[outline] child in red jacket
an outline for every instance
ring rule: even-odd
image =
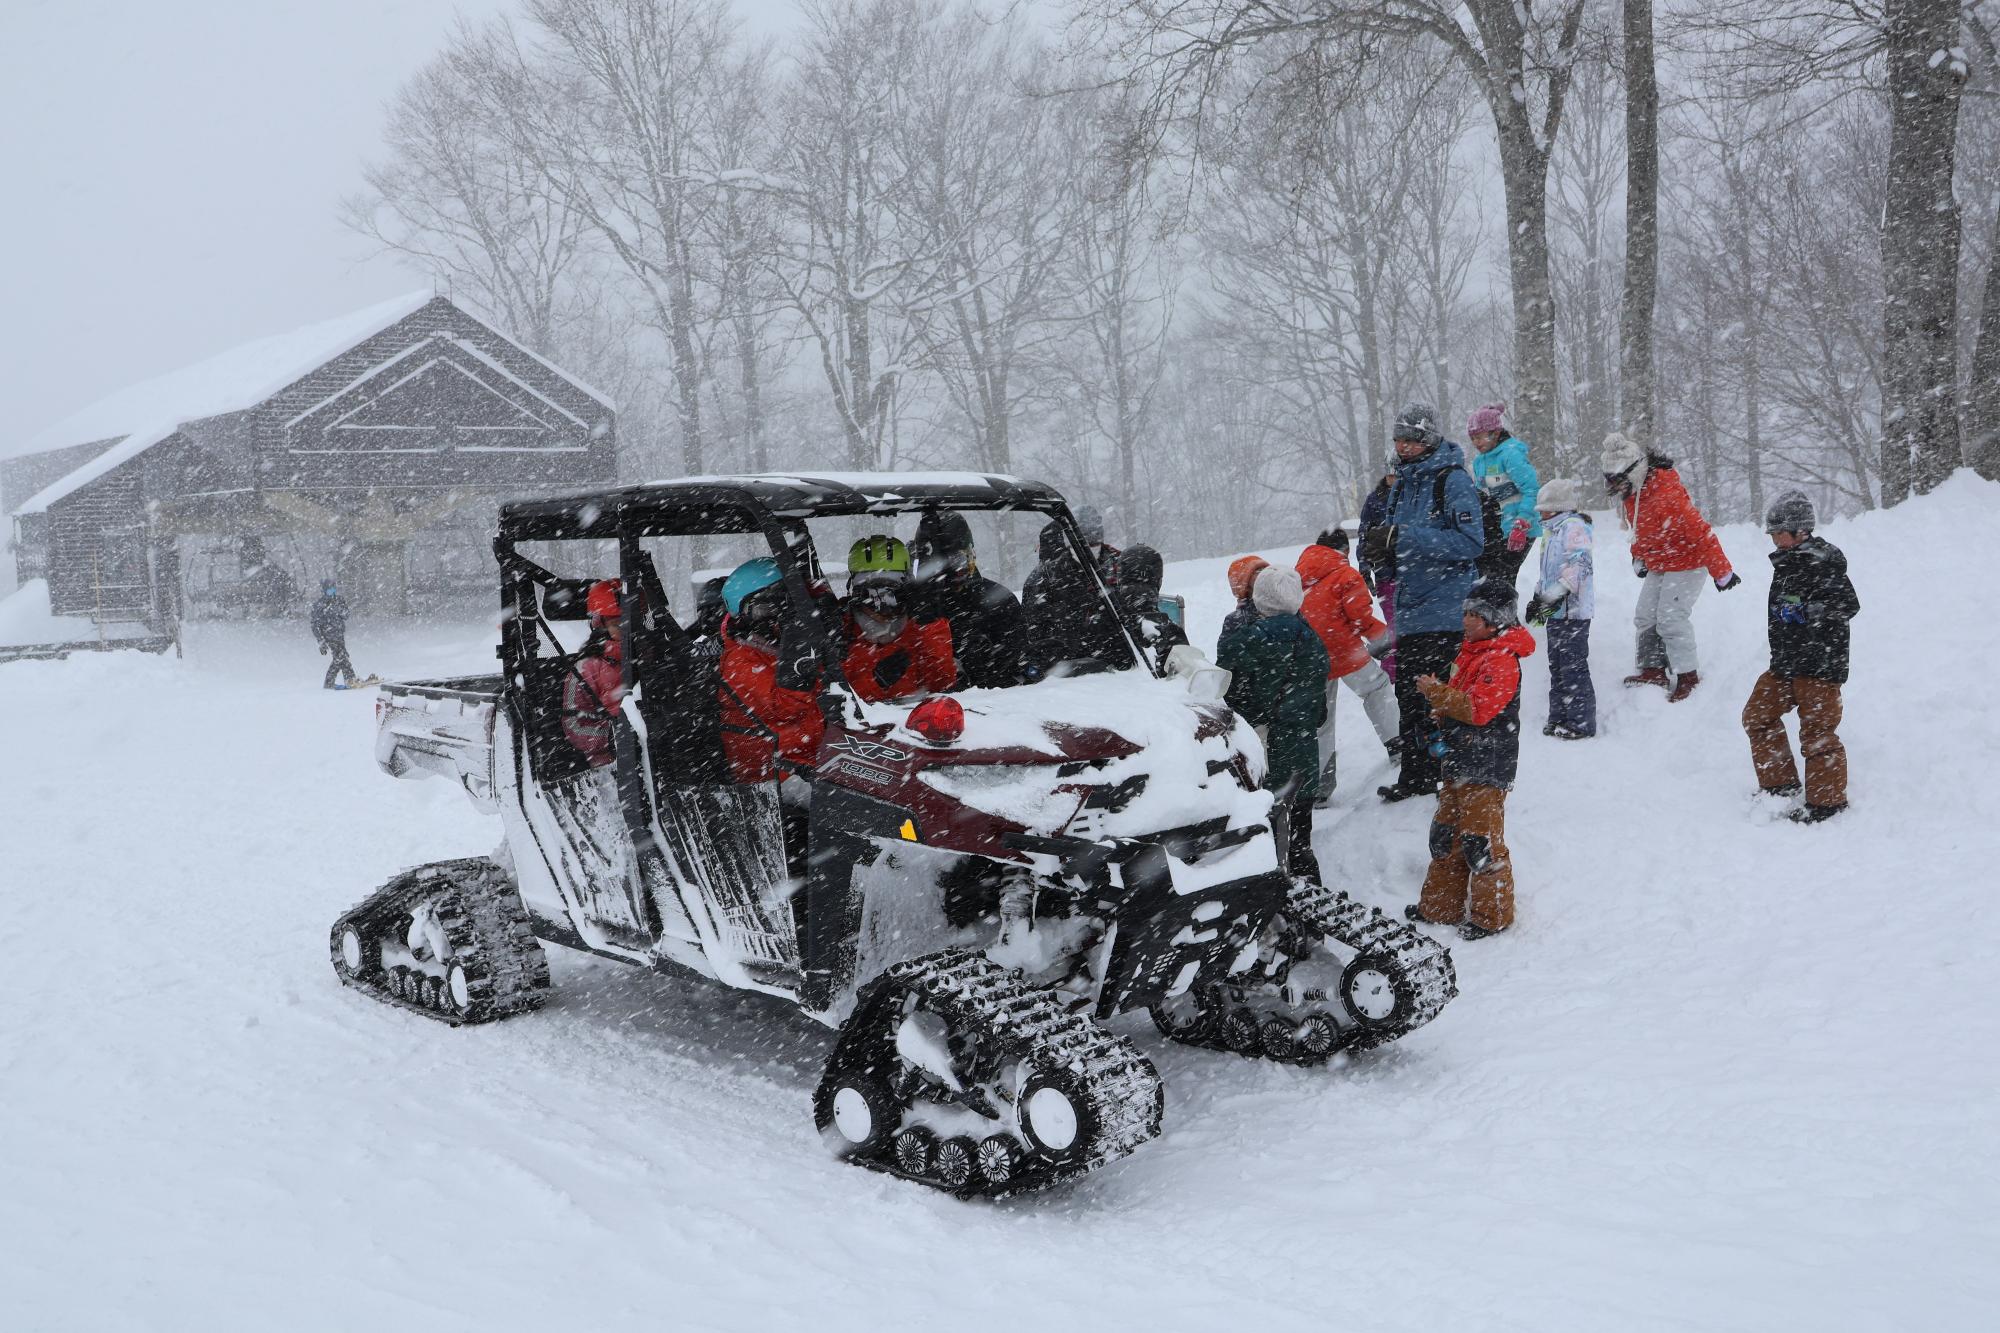
[[[899,700],[951,689],[958,676],[949,621],[941,619],[918,622],[908,610],[910,560],[905,543],[891,536],[877,535],[856,541],[850,551],[847,607],[847,645],[842,669],[858,697],[868,702]]]
[[[1336,778],[1336,689],[1343,685],[1360,699],[1372,727],[1392,758],[1399,752],[1399,716],[1392,682],[1371,651],[1384,647],[1388,627],[1376,615],[1373,601],[1361,573],[1349,563],[1345,551],[1348,538],[1343,530],[1333,529],[1303,551],[1295,564],[1305,591],[1301,615],[1320,637],[1330,661],[1326,687],[1326,717],[1317,734],[1321,773],[1317,803],[1323,807],[1329,802]]]
[[[1444,781],[1430,833],[1431,860],[1418,903],[1405,908],[1409,919],[1437,924],[1460,924],[1460,936],[1471,941],[1509,929],[1514,919],[1514,878],[1504,835],[1504,805],[1518,768],[1521,660],[1535,652],[1534,639],[1520,626],[1511,587],[1486,581],[1475,586],[1463,605],[1463,642],[1448,683],[1427,675],[1416,683],[1432,710]]]

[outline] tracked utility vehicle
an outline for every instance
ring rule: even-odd
[[[1130,1152],[1160,1131],[1163,1090],[1152,1062],[1101,1021],[1140,1008],[1172,1039],[1305,1065],[1391,1041],[1433,1018],[1456,991],[1449,954],[1427,937],[1327,887],[1286,877],[1256,734],[1224,705],[1211,669],[1155,675],[1126,612],[1093,565],[1060,495],[1040,484],[974,474],[700,478],[503,507],[497,541],[504,609],[497,676],[383,686],[376,756],[393,776],[443,775],[501,820],[506,836],[495,858],[440,862],[403,873],[333,924],[332,961],[342,981],[388,1003],[458,1025],[532,1010],[550,986],[544,942],[648,967],[682,969],[792,1003],[838,1031],[812,1107],[819,1132],[851,1161],[961,1194],[1003,1194],[1069,1180]],[[863,703],[842,679],[842,613],[820,568],[812,529],[832,520],[885,532],[934,508],[1056,525],[1108,610],[1126,627],[1130,661],[1005,689],[972,690],[913,703]],[[671,612],[655,555],[661,538],[727,542],[777,560],[791,614],[777,664],[782,686],[815,692],[827,726],[817,758],[770,782],[736,782],[720,741],[714,647],[692,638]],[[621,578],[625,693],[613,722],[615,761],[593,767],[565,735],[562,711],[590,583]]]

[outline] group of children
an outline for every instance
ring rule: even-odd
[[[1363,555],[1373,581],[1348,561],[1348,534],[1337,528],[1322,535],[1288,571],[1251,555],[1233,561],[1227,575],[1238,605],[1225,622],[1216,659],[1234,673],[1228,699],[1268,740],[1268,786],[1279,794],[1291,873],[1318,876],[1311,844],[1311,811],[1325,805],[1334,785],[1334,709],[1337,684],[1355,692],[1390,755],[1398,754],[1398,710],[1390,682],[1394,642],[1387,589],[1396,569]],[[1512,867],[1504,836],[1504,806],[1517,769],[1522,660],[1537,647],[1515,607],[1517,579],[1491,566],[1462,604],[1463,637],[1448,675],[1425,674],[1413,682],[1428,714],[1421,729],[1443,772],[1429,838],[1431,859],[1419,899],[1404,910],[1411,921],[1457,926],[1463,938],[1478,939],[1508,929],[1514,918]],[[1791,490],[1764,516],[1774,573],[1767,609],[1770,668],[1760,676],[1741,715],[1760,792],[1781,799],[1804,796],[1789,818],[1805,824],[1829,819],[1846,808],[1846,757],[1836,731],[1848,666],[1848,623],[1860,608],[1841,551],[1814,532],[1818,520],[1808,496]],[[1472,415],[1475,483],[1506,505],[1501,518],[1516,571],[1533,537],[1541,544],[1525,620],[1545,631],[1549,656],[1548,736],[1572,742],[1596,735],[1596,698],[1589,667],[1589,634],[1595,613],[1592,522],[1581,483],[1565,478],[1538,485],[1521,443],[1499,430],[1499,408],[1488,406]],[[1643,582],[1636,615],[1638,669],[1626,685],[1664,687],[1671,702],[1684,701],[1699,683],[1690,611],[1705,579],[1725,592],[1741,582],[1668,460],[1614,433],[1604,444],[1604,482],[1634,533],[1634,568]],[[1799,714],[1803,783],[1782,720],[1795,708]],[[1490,459],[1499,443],[1515,445],[1519,458]],[[1376,614],[1369,582],[1383,595],[1383,617]]]

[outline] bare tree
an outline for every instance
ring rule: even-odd
[[[1622,52],[1625,78],[1626,134],[1625,266],[1620,311],[1620,418],[1624,432],[1645,444],[1654,437],[1656,396],[1654,330],[1658,274],[1658,136],[1659,94],[1655,63],[1652,0],[1622,0]]]
[[[1161,117],[1200,116],[1208,110],[1231,56],[1273,37],[1306,33],[1337,42],[1401,38],[1437,41],[1473,75],[1494,121],[1508,227],[1508,256],[1514,319],[1515,416],[1546,467],[1556,393],[1555,319],[1547,237],[1547,180],[1550,152],[1560,125],[1584,18],[1585,0],[1564,0],[1538,8],[1525,0],[1078,0],[1086,34],[1150,85],[1155,109]]]

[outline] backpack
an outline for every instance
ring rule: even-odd
[[[1506,546],[1506,538],[1500,503],[1485,488],[1474,486],[1480,505],[1484,549],[1474,564],[1480,578],[1496,578],[1508,582],[1512,562]],[[1435,474],[1431,513],[1434,519],[1447,514],[1445,492],[1451,470],[1444,469]]]

